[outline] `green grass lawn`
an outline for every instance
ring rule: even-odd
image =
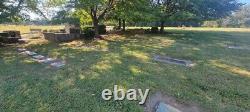
[[[139,105],[137,101],[104,101],[101,96],[102,90],[108,88],[112,90],[114,85],[116,84],[125,89],[133,88],[138,89],[150,89],[150,94],[160,91],[165,94],[175,97],[180,102],[190,102],[196,104],[206,112],[243,112],[250,111],[250,50],[241,50],[227,49],[227,45],[238,45],[250,48],[250,32],[190,31],[179,29],[169,29],[172,34],[158,35],[125,35],[121,36],[115,35],[110,36],[108,41],[100,40],[89,43],[82,41],[76,41],[68,43],[52,43],[41,40],[37,40],[28,44],[20,45],[44,55],[65,60],[67,63],[63,69],[57,69],[51,68],[44,64],[40,64],[31,60],[29,57],[17,54],[16,47],[8,47],[0,48],[0,112],[25,111],[40,111],[44,112],[49,111],[63,111],[67,112],[72,111],[97,112],[132,112],[143,111],[143,106]],[[151,59],[155,55],[164,55],[184,59],[191,60],[197,64],[194,68],[188,68],[182,66],[157,62]]]

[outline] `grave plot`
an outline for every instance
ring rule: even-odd
[[[21,39],[21,36],[20,31],[10,30],[8,31],[4,31],[1,33],[0,34],[0,42],[5,43],[10,43],[8,44],[15,43],[19,42],[19,39]]]
[[[50,41],[57,42],[63,42],[72,41],[78,39],[80,39],[81,35],[81,31],[79,26],[73,25],[67,25],[66,24],[65,29],[61,29],[57,31],[43,32],[43,35],[45,39]]]
[[[195,66],[195,63],[191,62],[193,61],[188,60],[178,59],[170,57],[164,56],[155,55],[153,59],[156,61],[166,63],[179,65],[188,67],[192,67]]]
[[[144,106],[144,112],[202,112],[201,108],[199,108],[199,106],[193,103],[187,101],[179,102],[173,97],[166,95],[165,95],[160,92],[156,92],[156,93],[150,96],[147,100]]]
[[[40,55],[35,52],[27,50],[28,49],[19,48],[17,51],[21,54],[23,54],[29,56],[35,61],[39,63],[47,64],[51,66],[52,67],[57,68],[61,68],[65,66],[66,62],[61,60],[57,59],[50,58],[42,55]]]

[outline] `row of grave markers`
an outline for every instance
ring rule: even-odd
[[[37,54],[36,52],[30,51],[26,49],[20,48],[19,48],[17,49],[19,53],[25,55],[29,56],[35,61],[39,63],[49,64],[51,67],[60,68],[64,67],[66,63],[64,63],[66,62],[58,59],[51,58],[41,55]]]
[[[191,61],[190,60],[178,59],[166,56],[155,55],[153,58],[155,61],[166,63],[180,65],[188,67],[193,67],[197,64],[195,63],[194,63]],[[240,46],[232,45],[228,45],[227,47],[228,49],[243,50],[250,50],[250,48]]]

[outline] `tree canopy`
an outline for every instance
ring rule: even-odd
[[[198,22],[206,20],[214,20],[218,19],[223,18],[230,15],[234,11],[236,11],[243,5],[236,0],[44,0],[3,0],[0,4],[0,22],[5,22],[20,21],[24,19],[28,19],[30,17],[26,14],[22,13],[23,10],[28,11],[32,11],[46,18],[46,16],[43,12],[39,7],[41,3],[46,3],[46,7],[52,7],[61,6],[65,8],[58,8],[61,9],[57,13],[52,19],[55,23],[70,22],[77,22],[83,24],[92,22],[95,29],[96,35],[98,35],[98,26],[101,22],[109,19],[118,20],[120,24],[122,19],[125,26],[125,21],[130,22],[156,22],[160,23],[161,31],[163,31],[166,22],[171,21],[194,21]],[[236,14],[240,12],[236,12]]]
[[[30,18],[28,14],[26,13],[21,12],[23,11],[25,11],[30,12],[28,11],[34,12],[46,18],[46,17],[43,13],[38,7],[39,3],[43,2],[40,0],[2,0],[0,4],[0,18],[1,16],[0,22],[13,22],[25,20]]]
[[[190,20],[191,18],[202,21],[205,20],[210,20],[215,19],[222,18],[229,15],[234,11],[238,9],[239,9],[242,4],[238,3],[237,0],[152,0],[152,6],[159,10],[155,13],[158,18],[158,22],[159,20],[161,22],[160,27],[161,25],[161,31],[163,31],[164,30],[165,22],[169,20],[172,16],[172,18],[175,17],[179,19],[188,17]]]

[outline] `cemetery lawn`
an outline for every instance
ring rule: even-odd
[[[250,31],[223,31],[188,30],[171,28],[166,30],[172,34],[156,35],[111,35],[105,40],[97,40],[91,43],[79,40],[67,43],[51,43],[38,38],[30,40],[30,43],[21,45],[4,47],[0,48],[0,112],[23,111],[57,111],[64,112],[73,111],[96,112],[134,112],[143,111],[143,105],[139,105],[137,101],[104,101],[101,96],[102,90],[107,88],[112,90],[115,84],[121,88],[128,89],[132,88],[137,89],[150,89],[150,94],[160,91],[165,94],[175,97],[180,103],[188,103],[197,105],[205,112],[245,112],[250,110]],[[65,60],[67,65],[60,69],[51,68],[45,64],[40,64],[32,60],[30,57],[18,54],[16,50],[17,46],[26,48],[43,55]],[[190,60],[196,63],[196,66],[189,68],[182,66],[157,62],[152,59],[154,55],[168,56],[180,59]],[[245,50],[232,49],[228,49],[229,45],[235,46],[236,45],[246,48]]]

